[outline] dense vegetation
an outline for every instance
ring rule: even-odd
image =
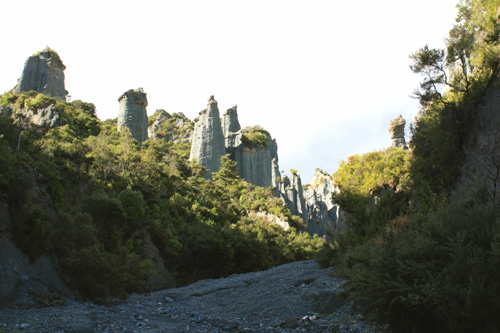
[[[164,273],[163,264],[179,284],[187,284],[195,280],[263,269],[291,261],[312,258],[322,244],[322,240],[300,232],[302,221],[287,209],[271,190],[254,186],[239,179],[233,162],[224,156],[221,170],[209,181],[203,178],[204,169],[188,161],[189,145],[165,140],[149,140],[140,145],[131,136],[128,130],[116,131],[116,121],[101,121],[96,117],[94,105],[80,101],[60,102],[35,92],[16,94],[9,92],[1,96],[0,104],[12,108],[13,118],[0,113],[0,193],[7,194],[12,223],[9,229],[17,245],[33,260],[42,253],[57,257],[68,279],[84,298],[93,299],[108,296],[120,296],[149,289],[150,278]],[[61,116],[61,126],[56,128],[40,128],[23,119],[23,109],[35,110],[53,104]],[[287,232],[253,211],[268,212],[288,221],[292,227]],[[175,113],[160,130],[174,131],[173,122],[184,117]]]
[[[241,140],[243,144],[247,147],[252,148],[263,147],[267,146],[269,139],[270,141],[270,136],[269,132],[264,129],[260,126],[249,126],[243,129],[242,134]]]
[[[450,32],[446,50],[431,49],[425,46],[411,56],[411,70],[424,76],[421,85],[414,93],[422,105],[420,116],[412,127],[411,151],[401,151],[396,148],[348,158],[333,176],[341,191],[332,198],[346,210],[346,229],[332,236],[332,242],[321,251],[320,263],[339,265],[339,274],[346,277],[349,295],[371,315],[389,324],[391,329],[402,332],[487,332],[500,330],[500,321],[496,315],[500,310],[500,235],[499,204],[490,190],[497,187],[488,186],[481,177],[484,170],[478,170],[478,180],[473,188],[456,188],[465,156],[464,148],[473,127],[479,102],[487,88],[496,87],[500,52],[500,26],[498,15],[500,0],[467,0],[460,3],[457,23]]]

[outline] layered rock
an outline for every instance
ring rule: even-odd
[[[318,170],[313,177],[310,185],[304,192],[305,203],[307,210],[308,222],[309,220],[307,231],[311,234],[325,235],[329,232],[332,232],[339,229],[343,222],[343,214],[339,206],[333,203],[332,198],[332,194],[338,191],[338,190],[332,178],[326,174]]]
[[[277,194],[289,208],[292,214],[300,216],[307,227],[306,231],[311,235],[325,236],[330,232],[334,232],[342,228],[345,220],[343,212],[340,207],[332,202],[332,194],[338,190],[332,178],[323,172],[318,170],[313,177],[311,184],[306,186],[306,189],[303,188],[299,174],[292,174],[291,178],[285,177],[278,183]]]
[[[68,93],[65,89],[64,74],[65,66],[55,51],[46,48],[46,49],[28,58],[25,63],[22,75],[14,89],[16,93],[32,91],[36,91],[48,96],[55,98],[60,101],[65,101],[66,97]]]
[[[405,121],[400,114],[398,117],[391,121],[388,129],[391,136],[392,141],[392,145],[399,148],[407,149],[405,138],[405,126],[406,122]]]
[[[241,178],[252,184],[263,187],[268,187],[272,186],[273,173],[272,162],[275,157],[271,155],[271,150],[269,146],[263,147],[249,148],[242,145],[235,153],[235,159],[240,172]],[[270,141],[270,144],[275,144],[275,141]]]
[[[212,95],[208,100],[207,108],[201,111],[195,124],[193,137],[190,156],[189,160],[197,160],[199,164],[207,170],[206,176],[208,179],[212,179],[212,173],[217,172],[220,168],[220,158],[226,154],[225,140],[222,129],[217,102]]]
[[[148,104],[146,94],[142,88],[137,89],[132,89],[127,91],[120,96],[118,100],[120,104],[117,126],[117,130],[120,131],[124,125],[130,130],[132,137],[141,143],[148,139],[148,120],[146,108]]]
[[[273,180],[280,173],[276,174],[277,164],[278,159],[277,152],[277,142],[268,135],[266,144],[261,146],[249,147],[245,146],[242,141],[243,131],[238,120],[237,106],[232,107],[225,112],[222,119],[222,125],[219,119],[219,113],[215,99],[211,95],[207,109],[200,112],[200,117],[196,120],[192,144],[190,160],[197,159],[199,164],[207,169],[207,177],[211,179],[211,173],[219,170],[220,166],[220,158],[226,154],[230,154],[230,158],[236,162],[240,177],[250,183],[258,186],[267,187],[273,186]],[[273,166],[273,158],[275,161],[275,166]]]
[[[307,210],[304,198],[304,194],[301,182],[301,177],[297,174],[292,174],[290,178],[284,177],[279,184],[279,196],[284,202],[288,207],[293,215],[299,215],[303,220],[304,224],[308,224],[309,220],[308,217]]]
[[[223,132],[225,139],[225,145],[227,153],[231,154],[231,155],[234,160],[234,152],[241,144],[241,136],[242,136],[240,123],[239,123],[237,111],[237,107],[236,105],[231,108],[225,111],[223,117],[222,122],[222,126]]]

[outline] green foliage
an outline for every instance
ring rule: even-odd
[[[397,147],[391,147],[382,151],[367,153],[361,156],[358,155],[350,156],[347,161],[341,161],[339,168],[333,175],[333,179],[340,189],[347,196],[360,196],[366,198],[373,191],[388,186],[396,191],[400,191],[408,189],[410,181],[409,171],[411,152]],[[344,194],[340,194],[336,198],[344,201],[343,205],[348,211],[350,206],[345,200],[351,201],[347,198],[341,198]]]
[[[339,265],[338,274],[346,278],[349,295],[369,314],[389,324],[392,331],[433,332],[500,331],[500,322],[495,314],[500,310],[499,257],[499,208],[485,186],[479,185],[472,189],[462,189],[467,195],[452,195],[464,156],[463,146],[475,121],[475,113],[485,90],[495,82],[498,72],[500,26],[498,20],[499,0],[465,0],[460,2],[457,23],[450,32],[446,52],[425,47],[413,54],[411,69],[423,76],[423,82],[415,94],[422,104],[421,114],[412,129],[411,152],[404,153],[398,158],[385,158],[386,152],[350,157],[333,176],[341,191],[333,197],[347,213],[347,228],[341,233],[332,236],[332,241],[324,246],[318,256],[322,265]],[[445,71],[446,64],[453,64],[456,70],[451,73]]]
[[[500,233],[497,207],[492,207],[483,199],[488,196],[485,187],[472,192],[469,198],[454,201],[435,212],[428,215],[417,215],[412,218],[400,217],[393,220],[391,225],[377,238],[351,249],[346,255],[344,270],[349,279],[348,288],[355,293],[357,300],[365,305],[367,310],[390,323],[395,330],[468,332],[473,331],[497,331],[500,327],[500,322],[495,314],[500,310],[499,298],[500,294],[500,271],[497,264],[500,259],[498,243]]]
[[[446,52],[444,50],[430,49],[426,46],[410,56],[414,62],[410,67],[416,73],[423,75],[424,79],[419,90],[415,91],[415,97],[419,99],[423,107],[421,114],[412,129],[413,133],[411,143],[414,148],[414,162],[412,166],[412,173],[419,188],[426,189],[427,193],[422,193],[422,202],[427,197],[441,197],[447,192],[457,179],[464,156],[463,145],[474,122],[477,107],[486,87],[491,84],[498,71],[500,52],[499,32],[500,28],[497,13],[500,2],[496,0],[466,0],[460,2],[457,23],[451,30]],[[454,65],[455,71],[445,72],[445,66]],[[444,85],[447,89],[443,94],[442,90]]]
[[[270,134],[264,129],[260,126],[250,126],[243,129],[242,134],[241,140],[243,144],[247,147],[252,148],[263,147],[267,146],[268,142],[270,139]]]
[[[149,279],[157,274],[151,260],[151,249],[157,248],[163,262],[180,285],[203,278],[217,277],[271,267],[284,262],[312,258],[322,245],[323,240],[300,233],[303,228],[301,219],[293,215],[274,194],[273,190],[250,185],[239,178],[235,163],[226,156],[222,158],[222,167],[214,176],[214,181],[203,179],[203,169],[188,160],[189,144],[175,144],[161,140],[149,140],[140,145],[131,136],[128,130],[116,131],[116,120],[98,121],[93,104],[76,101],[71,103],[53,101],[34,91],[22,94],[3,94],[1,102],[12,106],[14,113],[27,105],[42,105],[47,101],[53,102],[61,117],[61,127],[43,130],[21,125],[0,114],[0,191],[8,195],[12,219],[11,231],[16,244],[33,259],[44,252],[57,257],[66,276],[86,300],[109,296],[125,296],[130,293],[144,291]],[[288,222],[292,227],[287,232],[267,218],[256,215],[256,211],[272,214]],[[175,126],[176,119],[183,119],[184,130],[192,129],[192,123],[183,114],[173,114],[165,126]],[[21,131],[23,140],[21,149],[17,151],[16,147]]]
[[[49,52],[51,57],[56,61],[62,64],[62,61],[60,57],[56,51],[47,46],[43,51],[39,51],[32,55],[35,57],[39,55],[43,52],[47,51]]]

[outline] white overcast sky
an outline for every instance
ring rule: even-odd
[[[421,79],[409,70],[410,60],[408,56],[426,44],[442,48],[449,31],[455,22],[457,0],[390,0],[324,1],[318,0],[188,1],[127,1],[94,0],[80,1],[25,0],[3,2],[0,23],[3,49],[0,56],[0,93],[12,89],[21,75],[26,58],[48,46],[57,51],[66,66],[66,87],[72,98],[94,103],[100,119],[116,118],[119,112],[118,97],[128,89],[143,87],[148,97],[148,116],[160,107],[171,113],[180,111],[193,120],[205,106],[209,96],[214,95],[222,112],[237,103],[241,127],[260,124],[277,139],[280,169],[289,174],[291,168],[298,170],[304,184],[309,183],[316,167],[332,173],[338,168],[339,161],[351,155],[383,149],[391,144],[387,129],[389,121],[401,114],[409,123],[418,111],[418,102],[408,97]]]

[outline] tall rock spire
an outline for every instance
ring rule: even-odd
[[[127,91],[120,96],[118,100],[120,104],[120,106],[117,124],[117,130],[120,131],[123,126],[124,126],[130,129],[133,138],[134,138],[141,143],[148,139],[148,120],[146,108],[148,104],[146,94],[142,88],[137,89],[132,89]]]
[[[212,95],[208,100],[207,108],[201,111],[198,119],[195,124],[190,156],[189,160],[197,160],[199,164],[207,170],[206,178],[212,179],[212,172],[217,172],[220,168],[220,158],[226,154],[225,141],[220,119],[220,115],[217,102],[214,98]]]
[[[25,62],[23,72],[14,91],[16,93],[31,91],[36,91],[48,96],[55,98],[60,101],[65,101],[66,97],[68,93],[65,89],[65,77],[63,72],[66,68],[62,62],[58,54],[53,50],[47,48],[28,58]]]
[[[241,145],[241,127],[238,118],[237,109],[237,105],[235,105],[231,108],[230,108],[224,112],[222,122],[222,126],[223,134],[225,138],[225,146],[228,152],[232,155],[235,148]]]
[[[391,121],[388,129],[391,136],[392,141],[392,145],[399,148],[407,149],[406,143],[405,140],[405,126],[406,122],[405,121],[400,114],[398,117]]]

